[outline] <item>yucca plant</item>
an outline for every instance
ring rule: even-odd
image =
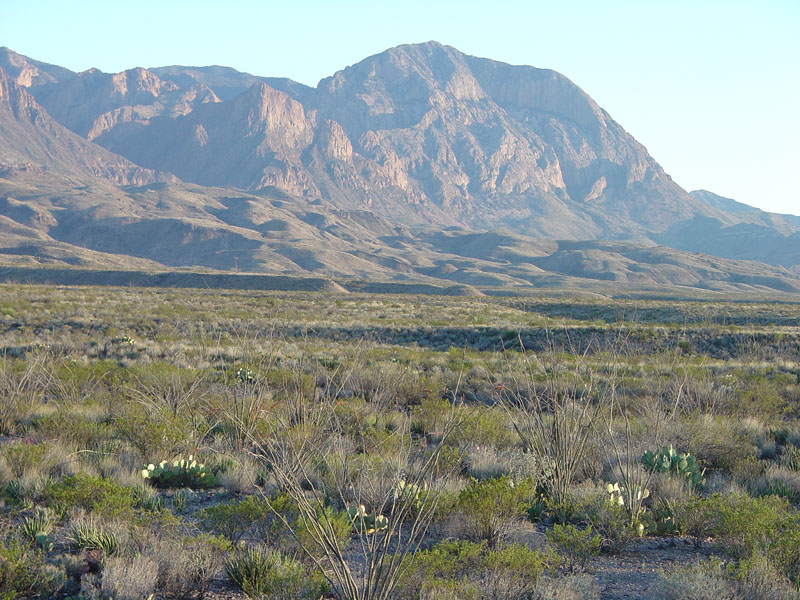
[[[122,541],[117,534],[104,528],[91,519],[80,519],[71,524],[67,537],[73,547],[78,549],[101,550],[104,556],[114,556],[119,554],[123,547]]]
[[[33,514],[24,518],[22,526],[23,535],[38,546],[47,549],[50,545],[50,541],[49,536],[58,517],[52,511],[45,507],[37,507]]]

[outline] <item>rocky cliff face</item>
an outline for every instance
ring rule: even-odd
[[[346,209],[366,209],[413,224],[462,225],[479,228],[505,226],[536,235],[574,239],[650,239],[649,233],[666,231],[673,224],[699,214],[719,218],[714,209],[692,198],[669,178],[644,149],[573,83],[553,71],[510,65],[464,55],[452,48],[431,43],[393,48],[334,74],[312,89],[284,80],[265,80],[219,67],[200,68],[170,67],[148,71],[139,68],[112,76],[91,71],[31,88],[47,109],[68,128],[148,168],[169,170],[185,180],[208,185],[233,185],[253,190],[272,186],[293,194],[323,197]],[[227,98],[247,84],[251,87],[221,103],[212,86]]]
[[[554,71],[466,56],[453,48],[432,42],[393,48],[340,71],[311,88],[286,79],[258,77],[223,67],[166,67],[107,74],[92,70],[77,74],[1,50],[0,65],[10,68],[12,88],[25,91],[42,113],[40,127],[54,132],[55,120],[89,141],[151,170],[169,171],[183,180],[206,186],[232,186],[250,191],[277,190],[310,200],[321,200],[342,211],[367,211],[411,227],[504,229],[528,236],[572,240],[625,240],[647,245],[663,244],[739,258],[756,257],[779,265],[799,226],[789,219],[743,211],[732,212],[686,193],[631,136],[575,84]],[[37,157],[66,164],[64,152],[57,161],[43,150]],[[11,155],[25,145],[7,143]]]
[[[210,89],[200,83],[183,89],[171,82],[162,81],[153,73],[141,68],[137,68],[115,74],[106,74],[92,68],[60,83],[36,86],[32,93],[54,118],[73,131],[91,140],[120,125],[132,122],[145,125],[154,117],[164,115],[172,118],[189,113],[200,104],[220,101]]]
[[[113,154],[89,142],[65,128],[54,120],[49,115],[24,88],[20,86],[0,67],[0,164],[5,169],[51,171],[69,176],[89,176],[105,179],[118,185],[145,184],[161,180],[177,180],[173,175],[156,173],[133,164],[125,158]]]

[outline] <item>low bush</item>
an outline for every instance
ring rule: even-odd
[[[276,551],[256,547],[244,550],[225,562],[225,570],[230,580],[250,598],[268,598],[276,600],[290,600],[303,599],[316,600],[329,589],[327,582],[320,572],[309,570],[299,562],[283,555]]]
[[[682,509],[679,517],[689,534],[698,537],[712,537],[719,548],[735,559],[743,562],[757,553],[762,554],[782,573],[796,585],[800,585],[800,514],[790,506],[786,500],[776,496],[757,498],[734,496],[699,498],[690,502]]]
[[[545,571],[558,563],[554,554],[530,549],[525,546],[514,544],[492,550],[486,542],[477,543],[464,541],[439,542],[431,550],[420,551],[408,559],[408,568],[398,588],[398,597],[406,599],[449,597],[458,598],[490,598],[520,600],[530,598]]]
[[[43,550],[35,549],[14,539],[8,539],[0,542],[0,597],[4,599],[47,599],[56,597],[58,591],[66,584],[66,575],[63,569],[59,569],[45,563],[45,554]]]
[[[223,553],[231,551],[230,541],[202,534],[196,538],[188,537],[178,540],[168,537],[158,537],[147,545],[145,550],[158,562],[156,588],[165,598],[203,598],[214,577],[218,575],[221,569]]]
[[[207,531],[222,535],[235,544],[256,522],[266,519],[271,513],[268,505],[265,501],[254,496],[250,496],[238,502],[220,504],[200,510],[195,516],[200,527]]]
[[[45,503],[60,510],[79,509],[104,517],[123,516],[132,514],[134,499],[133,489],[119,484],[113,481],[81,473],[72,476],[65,477],[46,486],[42,493],[42,498]]]
[[[25,441],[19,441],[8,444],[4,444],[0,449],[0,455],[13,478],[19,478],[30,473],[34,473],[41,472],[50,449],[49,443],[42,443],[36,444]]]
[[[547,539],[549,543],[555,546],[564,557],[567,568],[573,573],[583,571],[589,558],[599,554],[603,538],[595,533],[590,525],[582,530],[573,525],[563,525],[555,524],[551,530],[547,532]]]
[[[139,555],[134,557],[119,557],[107,559],[103,567],[101,589],[102,598],[110,600],[140,600],[149,598],[156,588],[158,572],[158,566],[154,558]]]
[[[513,526],[514,521],[524,516],[536,489],[531,479],[527,479],[516,483],[508,476],[481,481],[473,480],[460,492],[457,506],[464,519],[468,535],[474,540],[486,540],[492,548]]]

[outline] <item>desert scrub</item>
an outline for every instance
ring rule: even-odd
[[[476,543],[464,541],[439,542],[430,549],[418,552],[407,560],[408,567],[398,588],[398,596],[403,599],[432,598],[439,594],[456,594],[452,597],[520,599],[530,598],[544,572],[558,564],[558,560],[552,553],[535,550],[516,544],[494,549],[489,548],[486,542]]]
[[[120,438],[128,443],[137,450],[141,459],[145,460],[153,456],[175,456],[194,446],[191,441],[192,437],[192,422],[179,416],[173,416],[169,411],[161,411],[151,415],[139,406],[128,408],[114,419],[114,426]]]
[[[500,451],[507,451],[520,445],[513,425],[508,416],[500,407],[489,407],[477,410],[470,408],[463,423],[450,439],[450,443],[454,445],[465,446],[472,444],[485,447],[492,447]]]
[[[101,584],[100,588],[101,598],[112,600],[142,600],[150,597],[156,588],[158,572],[158,564],[153,558],[141,555],[131,557],[116,557],[107,559],[103,567]]]
[[[44,489],[41,495],[41,499],[46,505],[57,508],[62,511],[74,509],[80,509],[98,515],[109,517],[120,516],[118,517],[132,516],[134,505],[134,493],[132,488],[123,486],[114,481],[81,473],[72,476],[64,477],[60,480],[49,483]]]
[[[51,458],[47,455],[50,453],[50,444],[45,442],[43,443],[33,443],[28,440],[20,440],[8,444],[4,444],[0,449],[0,455],[11,476],[16,479],[28,474],[47,471],[46,459]]]
[[[121,554],[124,550],[128,540],[128,534],[125,527],[115,523],[102,522],[93,515],[77,517],[69,525],[67,532],[67,540],[74,550],[98,550],[102,552],[103,557],[115,556]]]
[[[271,513],[269,505],[266,501],[254,496],[250,496],[240,501],[228,503],[223,503],[200,510],[195,515],[198,525],[204,530],[225,536],[233,543],[237,543],[246,532],[255,524],[266,519]]]
[[[18,420],[35,404],[40,400],[42,393],[42,380],[44,376],[44,365],[47,359],[45,352],[39,352],[32,354],[21,360],[11,359],[5,351],[0,354],[0,434],[9,435],[16,433]]]
[[[303,599],[316,600],[329,589],[327,581],[318,571],[310,571],[298,561],[282,555],[276,551],[258,547],[242,550],[224,563],[225,571],[231,581],[250,598],[262,598],[266,597],[277,600],[288,600]]]
[[[464,520],[467,533],[473,540],[486,540],[490,547],[494,547],[514,526],[514,522],[524,517],[527,508],[535,492],[535,487],[531,479],[527,479],[517,482],[506,475],[498,478],[481,481],[473,480],[460,492],[457,507],[460,514]]]
[[[555,524],[551,530],[547,532],[548,543],[554,545],[565,558],[565,565],[572,573],[583,571],[589,558],[599,554],[603,538],[595,533],[590,525],[582,530],[573,525],[563,525]]]
[[[13,599],[17,598],[46,599],[55,597],[58,591],[65,585],[67,578],[64,571],[46,563],[44,551],[14,539],[10,538],[0,542],[0,594],[2,598]]]
[[[24,517],[21,527],[22,534],[25,539],[43,549],[49,549],[52,545],[50,537],[53,527],[58,520],[57,515],[52,511],[44,507],[37,507],[31,514]]]
[[[601,539],[601,549],[606,552],[618,552],[641,534],[638,522],[632,524],[627,510],[610,496],[605,485],[586,482],[575,489],[566,502],[559,506],[545,501],[545,509],[558,525],[571,524],[591,528]]]
[[[797,591],[762,555],[756,554],[751,558],[736,564],[723,565],[719,560],[713,559],[701,562],[690,567],[677,569],[661,574],[653,589],[653,597],[657,600],[682,600],[689,598],[700,600],[750,600],[756,598],[760,600],[795,600],[799,597]]]
[[[206,535],[200,535],[196,537],[185,537],[179,541],[172,539],[158,539],[155,544],[148,545],[147,549],[158,562],[157,589],[167,597],[182,598],[202,598],[213,580],[222,570],[223,556],[231,551],[230,543],[226,540]]]
[[[781,573],[796,585],[800,585],[800,515],[785,499],[775,496],[756,498],[732,495],[724,497],[697,498],[691,501],[680,511],[679,520],[686,527],[687,533],[696,537],[712,537],[716,545],[733,558],[741,561],[761,553]]]
[[[144,466],[140,471],[142,477],[156,487],[163,488],[179,488],[183,487],[196,488],[204,488],[216,485],[217,481],[215,474],[203,464],[196,461],[190,454],[187,459],[179,458],[172,461],[162,461],[157,465],[151,464]]]

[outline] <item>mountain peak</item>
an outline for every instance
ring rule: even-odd
[[[646,150],[571,80],[555,71],[473,57],[436,41],[392,47],[341,70],[311,88],[286,79],[261,77],[218,66],[137,68],[110,75],[96,70],[56,78],[49,66],[0,50],[0,67],[10,64],[7,78],[0,77],[0,95],[17,94],[31,104],[25,121],[6,110],[8,140],[0,140],[0,159],[42,164],[83,173],[113,163],[118,172],[133,166],[99,149],[117,152],[142,167],[169,171],[194,184],[254,191],[270,188],[348,213],[366,211],[406,227],[492,229],[503,228],[523,235],[572,240],[615,240],[698,249],[698,231],[725,231],[738,241],[742,231],[762,234],[765,227],[776,235],[774,249],[796,230],[793,221],[723,210],[686,193],[668,177]],[[715,241],[714,247],[744,255],[743,244]],[[88,152],[90,148],[100,153],[78,165],[69,156]],[[15,85],[23,69],[29,69],[28,89]],[[281,226],[274,223],[256,235],[273,235]],[[334,221],[312,217],[305,225],[314,226]],[[750,256],[778,257],[778,251],[757,254],[749,247]],[[521,261],[510,253],[502,260]]]
[[[74,76],[74,72],[65,68],[31,59],[4,46],[0,50],[0,67],[6,70],[8,76],[16,83],[24,87],[29,87],[59,82]]]

